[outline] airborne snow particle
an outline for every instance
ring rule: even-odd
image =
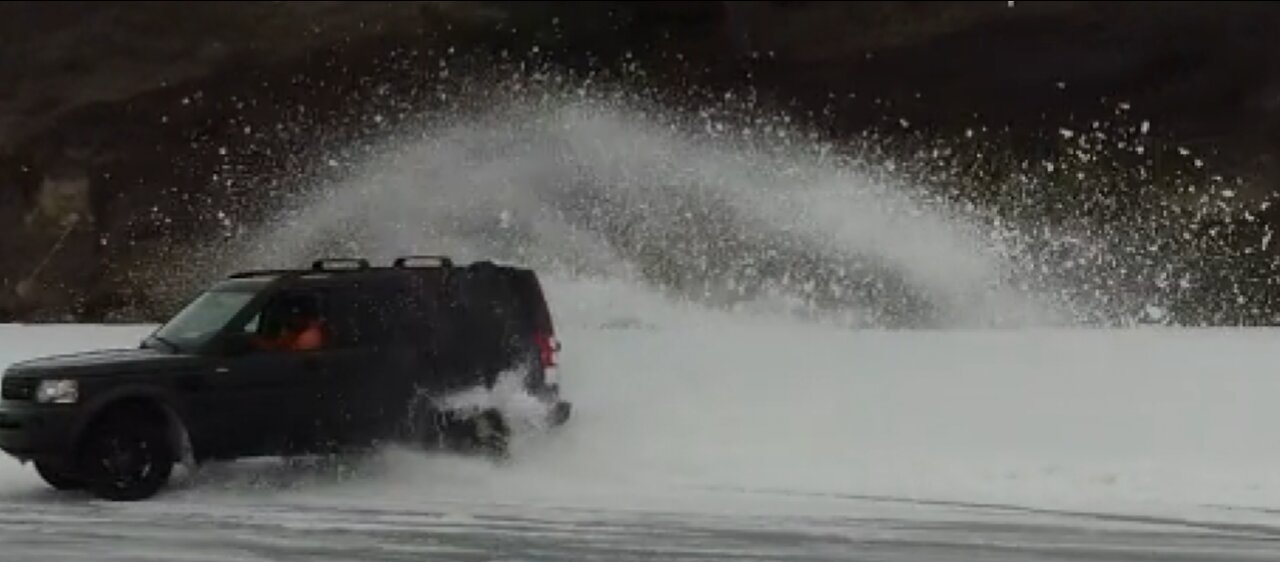
[[[1143,134],[1147,134],[1150,129],[1150,124],[1149,120],[1144,120],[1140,127],[1140,132]]]

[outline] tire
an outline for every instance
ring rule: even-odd
[[[84,482],[80,479],[73,476],[59,464],[42,461],[35,462],[35,468],[40,477],[50,486],[55,489],[61,491],[68,491],[79,490],[84,487]]]
[[[475,441],[474,445],[481,452],[501,459],[507,455],[510,435],[510,429],[504,417],[496,410],[487,410],[471,420],[471,426]]]
[[[553,427],[558,427],[563,425],[568,422],[572,415],[572,403],[565,401],[557,401],[552,408],[548,418],[549,423]]]
[[[439,450],[465,454],[478,453],[501,457],[506,455],[510,429],[500,412],[492,409],[473,414],[458,412],[434,411],[429,429],[424,434],[421,443],[429,450]]]
[[[164,427],[126,416],[108,418],[98,427],[91,430],[82,443],[79,453],[79,467],[86,480],[86,487],[97,497],[113,501],[136,501],[150,498],[169,482],[176,455],[170,444]]]

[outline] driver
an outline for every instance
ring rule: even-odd
[[[279,333],[275,337],[261,336],[256,340],[259,347],[267,350],[288,351],[310,351],[322,348],[325,343],[324,322],[314,302],[309,299],[297,299],[286,303]]]

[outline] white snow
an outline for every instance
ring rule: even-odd
[[[162,502],[284,501],[325,504],[502,506],[520,510],[546,506],[736,514],[759,512],[816,515],[851,509],[841,498],[868,496],[979,503],[1103,513],[1230,517],[1217,507],[1256,508],[1280,505],[1280,439],[1275,439],[1280,380],[1272,370],[1280,361],[1277,331],[1216,329],[893,331],[849,331],[771,318],[676,307],[627,287],[600,283],[548,283],[563,343],[561,378],[576,415],[560,432],[521,434],[512,462],[499,466],[476,460],[395,450],[344,478],[257,461],[214,466],[157,499]],[[0,364],[53,352],[135,344],[148,327],[0,326]],[[0,498],[44,489],[31,469],[0,460]]]

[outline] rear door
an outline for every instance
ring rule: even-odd
[[[394,434],[398,426],[407,423],[406,407],[413,400],[415,380],[426,362],[426,346],[419,344],[420,339],[428,337],[423,327],[413,320],[421,305],[406,276],[389,276],[344,288],[334,300],[334,328],[333,393],[327,397],[325,409],[328,427],[346,443],[366,443],[382,440]]]

